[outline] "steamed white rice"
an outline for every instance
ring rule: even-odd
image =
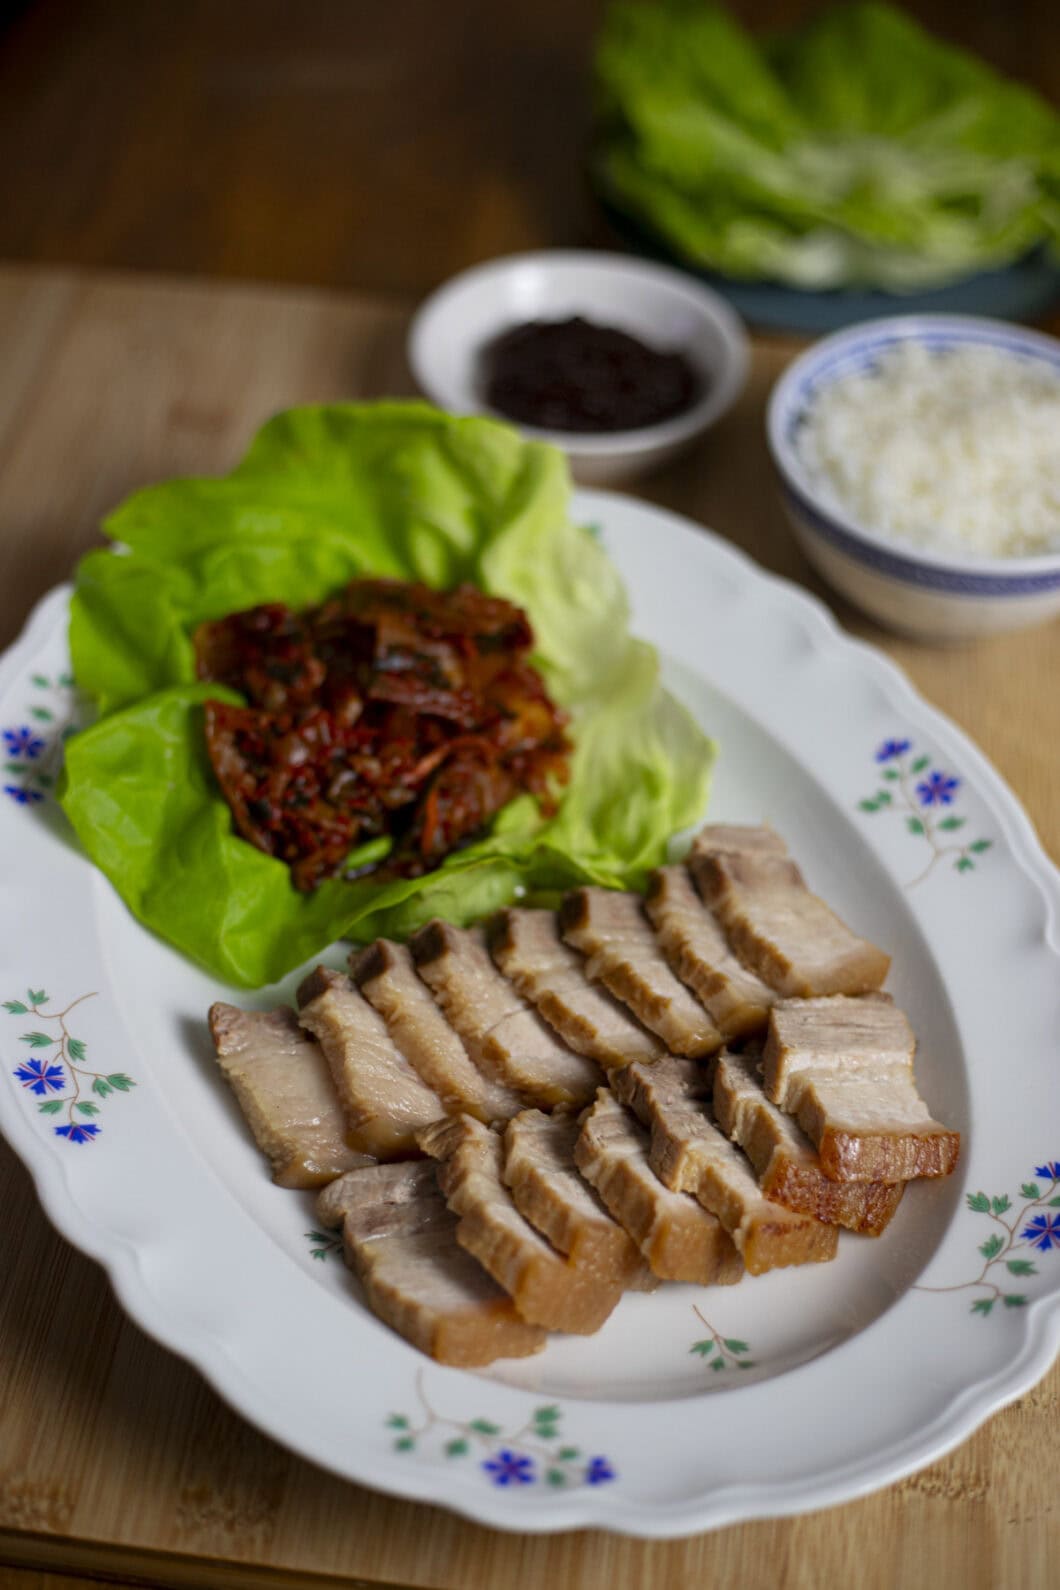
[[[818,390],[795,444],[816,488],[835,506],[867,528],[939,553],[996,557],[1024,556],[1060,551],[1060,372],[1041,359],[1027,358],[985,345],[965,345],[936,352],[910,339],[887,348],[870,372],[842,376]]]

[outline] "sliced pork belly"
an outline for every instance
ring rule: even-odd
[[[737,955],[754,973],[785,997],[867,993],[881,987],[891,960],[882,950],[854,934],[823,901],[810,892],[797,865],[789,858],[765,847],[760,850],[699,849],[690,856],[690,868],[703,901],[714,912]]]
[[[491,925],[489,944],[495,964],[570,1048],[608,1068],[625,1065],[634,1060],[653,1060],[665,1051],[658,1038],[644,1028],[610,993],[586,980],[583,958],[562,941],[555,913],[546,910],[510,909],[500,912]]]
[[[578,1105],[590,1099],[601,1077],[595,1064],[565,1046],[493,965],[481,935],[437,920],[420,930],[409,943],[415,964],[444,1013],[480,1069],[531,1102],[548,1107]]]
[[[859,998],[836,997],[782,1002],[773,1007],[763,1059],[764,1091],[773,1102],[794,1115],[817,1149],[825,1175],[836,1181],[896,1181],[951,1173],[959,1154],[959,1135],[933,1119],[917,1090],[913,1075],[914,1036],[905,1016],[885,994]]]
[[[315,1217],[319,1226],[328,1230],[342,1228],[347,1207],[351,1200],[356,1201],[357,1169],[345,1173],[320,1189],[315,1200]],[[419,1159],[411,1163],[423,1165],[425,1161]],[[374,1162],[366,1161],[369,1166]]]
[[[623,1291],[621,1280],[604,1281],[593,1269],[585,1269],[564,1257],[531,1226],[518,1210],[503,1179],[503,1144],[499,1133],[464,1114],[427,1127],[418,1135],[422,1149],[438,1162],[438,1183],[452,1212],[458,1217],[457,1240],[509,1294],[522,1318],[547,1328],[579,1334],[595,1333],[611,1313]]]
[[[369,1163],[367,1156],[351,1147],[345,1138],[346,1124],[326,1061],[319,1047],[300,1028],[294,1013],[285,1007],[269,1012],[246,1012],[223,1002],[211,1006],[208,1021],[220,1068],[233,1089],[257,1143],[271,1165],[274,1181],[283,1187],[304,1188],[324,1185],[356,1166]]]
[[[650,1162],[657,1175],[671,1191],[691,1193],[705,1209],[714,1214],[731,1237],[751,1275],[777,1268],[832,1259],[837,1251],[838,1230],[768,1199],[761,1191],[748,1159],[717,1127],[709,1111],[710,1085],[703,1071],[692,1062],[667,1059],[649,1067],[633,1066],[614,1078],[614,1093],[632,1108],[651,1135]]]
[[[879,1236],[895,1213],[905,1187],[905,1182],[835,1182],[825,1176],[815,1148],[794,1119],[769,1101],[762,1090],[757,1054],[732,1055],[724,1051],[718,1058],[714,1076],[713,1107],[718,1124],[747,1153],[766,1196],[786,1206],[862,1234]]]
[[[699,831],[692,842],[690,856],[722,851],[783,856],[787,855],[787,846],[781,837],[768,825],[743,825],[709,824]]]
[[[423,980],[417,974],[408,948],[382,939],[351,956],[351,973],[361,992],[386,1023],[389,1036],[425,1084],[437,1094],[449,1114],[464,1111],[485,1122],[512,1117],[525,1106],[519,1094],[480,1072],[469,1056],[463,1042],[442,1013]]]
[[[456,1240],[457,1219],[446,1206],[432,1162],[422,1160],[377,1166],[342,1177],[318,1201],[318,1213],[331,1224],[337,1214],[342,1218],[346,1259],[362,1281],[370,1309],[408,1341],[439,1362],[464,1367],[484,1365],[502,1357],[528,1356],[545,1346],[546,1333],[522,1319],[507,1296]]]
[[[347,1139],[353,1147],[384,1160],[417,1154],[416,1130],[445,1113],[441,1100],[423,1082],[389,1037],[384,1021],[343,974],[320,966],[303,981],[297,993],[301,1024],[319,1040],[347,1119]]]
[[[519,1114],[507,1123],[504,1134],[504,1179],[520,1212],[557,1250],[579,1266],[596,1274],[608,1285],[644,1288],[646,1267],[638,1249],[623,1227],[615,1221],[576,1169],[573,1152],[581,1129],[571,1117],[547,1116],[536,1109]]]
[[[745,1268],[737,1250],[717,1219],[689,1196],[666,1189],[648,1163],[649,1139],[644,1129],[607,1089],[599,1090],[594,1105],[581,1117],[581,1131],[573,1153],[579,1170],[639,1248],[655,1275],[662,1279],[708,1284],[731,1284],[739,1280]]]
[[[658,944],[671,968],[692,991],[726,1039],[762,1032],[777,994],[745,967],[732,952],[719,923],[702,901],[685,866],[667,866],[652,873],[646,900],[646,912],[655,930]]]
[[[599,982],[632,1010],[635,1016],[662,1039],[670,1052],[687,1056],[703,1056],[721,1047],[722,1037],[709,1015],[667,965],[638,896],[596,887],[575,889],[565,897],[559,918],[565,939],[587,957],[583,968],[589,979]]]

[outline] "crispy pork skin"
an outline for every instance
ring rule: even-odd
[[[601,1075],[595,1064],[566,1047],[493,965],[480,934],[434,920],[418,932],[409,943],[417,969],[480,1069],[530,1102],[548,1107],[581,1105],[591,1097]]]
[[[690,869],[704,902],[715,913],[736,955],[759,977],[784,997],[866,993],[880,988],[887,974],[891,960],[882,950],[854,934],[823,901],[810,892],[797,865],[789,858],[764,848],[760,850],[699,850],[690,856]]]
[[[764,1090],[769,1098],[796,1118],[817,1149],[825,1175],[836,1181],[902,1181],[917,1177],[947,1175],[954,1169],[959,1151],[960,1136],[932,1118],[916,1087],[913,1070],[915,1039],[906,1017],[885,994],[856,999],[841,996],[780,1002],[771,1012],[769,1032],[763,1055]]]
[[[415,1133],[420,1127],[444,1114],[442,1102],[421,1080],[389,1036],[384,1021],[343,974],[320,966],[303,981],[297,993],[301,1024],[319,1040],[347,1119],[347,1139],[352,1146],[379,1159],[400,1159],[417,1153]]]
[[[319,1047],[301,1030],[293,1012],[285,1007],[269,1012],[246,1012],[225,1003],[214,1003],[209,1012],[209,1026],[221,1070],[232,1087],[258,1145],[271,1165],[274,1181],[285,1187],[305,1188],[323,1185],[367,1160],[345,1139],[345,1121],[325,1059]]]
[[[762,1193],[747,1157],[717,1127],[710,1112],[710,1085],[703,1071],[692,1062],[668,1059],[649,1067],[634,1065],[613,1079],[615,1094],[631,1107],[651,1134],[650,1163],[664,1184],[673,1191],[690,1193],[717,1218],[731,1237],[749,1273],[758,1274],[777,1268],[832,1259],[837,1251],[838,1229],[772,1201]]]
[[[768,1019],[768,1011],[777,996],[762,980],[746,969],[732,951],[718,921],[702,901],[685,866],[667,866],[652,873],[645,905],[660,947],[671,969],[690,988],[726,1039],[762,1032]]]
[[[490,925],[489,944],[495,964],[571,1049],[594,1060],[607,1069],[637,1060],[652,1061],[665,1051],[658,1038],[637,1022],[609,992],[586,979],[583,958],[562,941],[555,913],[545,910],[515,908],[501,911]]]
[[[420,1146],[438,1162],[438,1182],[450,1208],[458,1218],[457,1239],[507,1292],[524,1319],[547,1328],[579,1334],[592,1334],[604,1323],[620,1298],[623,1287],[621,1279],[603,1280],[599,1274],[566,1258],[538,1233],[518,1210],[503,1179],[503,1145],[500,1134],[465,1114],[427,1127],[419,1135]]]
[[[342,1218],[346,1259],[362,1281],[370,1309],[408,1341],[439,1362],[462,1367],[482,1366],[498,1358],[528,1356],[545,1346],[546,1333],[522,1319],[507,1296],[456,1240],[457,1221],[446,1205],[430,1160],[379,1165],[344,1176],[318,1201],[318,1212],[332,1224],[337,1213]]]
[[[461,1039],[440,1010],[424,981],[417,975],[409,949],[384,939],[350,955],[352,976],[364,996],[384,1020],[391,1039],[423,1081],[440,1098],[448,1113],[466,1112],[487,1123],[511,1117],[525,1106],[518,1093],[482,1073],[474,1064]]]
[[[643,901],[637,895],[587,886],[570,892],[562,903],[560,920],[564,938],[587,958],[583,967],[589,980],[598,981],[632,1010],[637,1019],[660,1037],[670,1052],[687,1056],[707,1055],[721,1046],[721,1035],[706,1011],[668,966],[643,909]]]
[[[763,1093],[757,1053],[731,1054],[725,1051],[718,1058],[714,1075],[713,1106],[718,1125],[747,1153],[766,1196],[790,1208],[862,1234],[877,1236],[885,1229],[896,1210],[905,1187],[905,1182],[836,1182],[825,1176],[815,1149],[794,1118],[770,1102]]]
[[[571,1117],[548,1116],[534,1109],[511,1118],[504,1131],[504,1179],[521,1214],[559,1251],[579,1266],[598,1275],[605,1284],[643,1288],[646,1267],[637,1247],[622,1226],[617,1223],[577,1170],[573,1152],[581,1129]]]
[[[583,1176],[593,1186],[615,1219],[625,1228],[658,1278],[702,1284],[732,1284],[740,1279],[745,1267],[731,1239],[714,1216],[688,1195],[669,1191],[648,1164],[649,1139],[648,1134],[608,1089],[601,1088],[592,1107],[581,1116],[581,1129],[573,1157]]]

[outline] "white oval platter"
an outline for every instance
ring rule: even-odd
[[[960,1167],[948,1182],[914,1184],[882,1239],[842,1236],[836,1261],[711,1289],[672,1285],[626,1298],[595,1338],[554,1338],[542,1355],[473,1374],[431,1365],[367,1313],[332,1241],[314,1229],[310,1196],[274,1188],[211,1059],[203,1015],[226,991],[139,927],[76,847],[53,798],[64,727],[78,719],[65,642],[66,590],[48,596],[0,667],[2,914],[7,927],[0,964],[0,1128],[29,1167],[48,1215],[68,1239],[104,1264],[125,1310],[153,1337],[191,1361],[249,1421],[312,1461],[380,1490],[439,1503],[493,1527],[529,1531],[598,1527],[649,1537],[677,1536],[753,1517],[796,1513],[857,1497],[938,1457],[1047,1371],[1060,1339],[1060,1092],[1055,1084],[1060,1034],[1060,881],[1014,797],[979,752],[878,653],[843,636],[823,605],[759,569],[722,540],[674,516],[613,494],[581,492],[574,512],[599,533],[630,589],[636,631],[658,646],[669,684],[721,744],[711,816],[778,827],[819,894],[895,957],[889,984],[919,1033],[918,1081],[934,1113],[964,1134]],[[265,1006],[289,995],[295,978],[246,1002]]]

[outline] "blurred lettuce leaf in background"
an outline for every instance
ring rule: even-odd
[[[1032,91],[1001,77],[981,61],[931,36],[901,11],[880,3],[839,5],[789,33],[754,39],[721,7],[695,0],[616,0],[605,18],[596,56],[597,131],[591,165],[600,196],[651,232],[687,262],[739,278],[771,280],[810,289],[868,285],[898,292],[938,286],[1017,259],[1040,243],[1060,244],[1060,118]]]

